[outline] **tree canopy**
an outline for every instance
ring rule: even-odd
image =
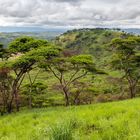
[[[140,44],[140,37],[135,36],[131,36],[127,38],[119,38],[113,39],[110,45],[113,46],[114,54],[113,52],[111,63],[113,68],[117,69],[123,72],[124,72],[123,78],[126,78],[129,84],[130,94],[131,98],[135,97],[136,89],[136,87],[139,81],[140,77],[140,74],[139,67],[140,69],[139,60],[140,59],[138,53],[139,52],[138,47]]]

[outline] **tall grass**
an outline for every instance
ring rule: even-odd
[[[36,109],[28,111],[23,111],[18,113],[0,117],[0,140],[140,140],[140,99],[131,100],[120,102],[109,103],[92,105],[75,107],[60,107],[41,109]]]
[[[70,123],[68,122],[69,123],[63,122],[65,123],[61,123],[54,125],[56,126],[51,127],[51,129],[50,140],[73,140],[72,131],[72,127]]]

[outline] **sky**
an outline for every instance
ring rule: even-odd
[[[49,28],[47,27],[56,28],[67,28],[100,27],[115,27],[124,28],[128,27],[133,28],[140,28],[140,0],[0,0],[0,26],[12,26],[16,27],[19,26],[27,26],[40,27]]]

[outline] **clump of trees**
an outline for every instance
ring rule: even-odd
[[[37,73],[32,79],[30,73],[34,68],[43,69],[47,72],[51,72],[55,78],[57,78],[61,86],[61,90],[64,96],[66,106],[70,105],[70,99],[72,95],[71,90],[72,87],[77,85],[81,86],[81,90],[83,89],[83,85],[78,82],[81,78],[85,77],[88,73],[97,74],[102,73],[96,69],[92,56],[88,55],[83,55],[65,56],[64,51],[60,49],[60,47],[55,46],[47,41],[43,40],[37,40],[33,38],[29,37],[20,37],[15,40],[9,44],[8,48],[5,49],[1,44],[0,47],[0,51],[1,49],[0,58],[0,98],[1,112],[2,114],[6,112],[10,113],[14,110],[19,111],[20,107],[20,101],[21,87],[26,76],[29,80],[29,84],[26,84],[26,88],[28,88],[28,92],[27,94],[29,103],[28,104],[31,109],[32,105],[32,92],[38,92],[41,85],[37,83],[37,77],[40,71],[40,69]],[[77,100],[80,95],[80,88],[78,87],[73,103],[76,104]],[[39,88],[35,87],[39,85]],[[44,88],[42,85],[43,89],[40,90],[43,90]]]
[[[50,44],[46,41],[42,40],[36,40],[32,38],[28,37],[22,37],[15,40],[11,43],[10,44],[8,48],[9,58],[5,60],[3,56],[4,56],[5,52],[6,52],[4,48],[2,48],[3,52],[3,54],[1,58],[0,67],[1,75],[0,84],[3,85],[1,89],[2,89],[1,92],[3,98],[4,106],[2,103],[2,110],[7,111],[5,112],[11,113],[15,105],[16,110],[19,111],[19,94],[20,88],[27,73],[29,73],[40,60],[44,57],[47,59],[50,59],[58,55],[59,51],[59,49]],[[10,83],[8,83],[4,81],[8,81]],[[7,94],[4,93],[6,92]]]
[[[78,51],[72,50],[67,48],[63,49],[45,40],[41,40],[35,39],[31,37],[21,37],[16,39],[9,44],[8,48],[4,48],[2,44],[0,44],[0,110],[1,114],[8,113],[15,111],[19,111],[22,103],[21,96],[23,94],[26,96],[28,101],[26,105],[31,109],[36,96],[40,96],[46,93],[48,85],[38,80],[38,76],[42,71],[47,75],[51,75],[55,79],[60,91],[62,94],[66,106],[73,105],[77,105],[83,103],[90,103],[93,101],[88,98],[92,98],[89,94],[89,90],[93,85],[94,77],[99,74],[107,74],[97,68],[94,59],[91,55],[87,54],[82,54]],[[129,92],[130,97],[133,98],[135,97],[137,92],[140,79],[140,74],[139,70],[140,66],[140,52],[139,54],[140,37],[127,35],[119,38],[113,39],[109,45],[112,50],[112,54],[109,65],[116,71],[119,71],[121,76],[121,80],[127,81],[127,85]],[[106,88],[105,94],[109,92],[111,93],[110,89]],[[112,80],[120,80],[118,77]],[[39,107],[43,104],[39,101]],[[33,76],[31,73],[35,71]],[[27,82],[23,82],[26,80]]]

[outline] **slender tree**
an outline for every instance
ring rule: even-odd
[[[95,74],[100,73],[95,67],[92,56],[88,55],[75,55],[77,56],[65,57],[61,57],[54,59],[51,61],[46,62],[42,64],[42,67],[47,71],[49,70],[58,80],[61,86],[61,89],[63,93],[65,98],[65,102],[66,106],[70,105],[70,97],[71,95],[70,90],[73,83],[78,80],[86,76],[90,72]]]

